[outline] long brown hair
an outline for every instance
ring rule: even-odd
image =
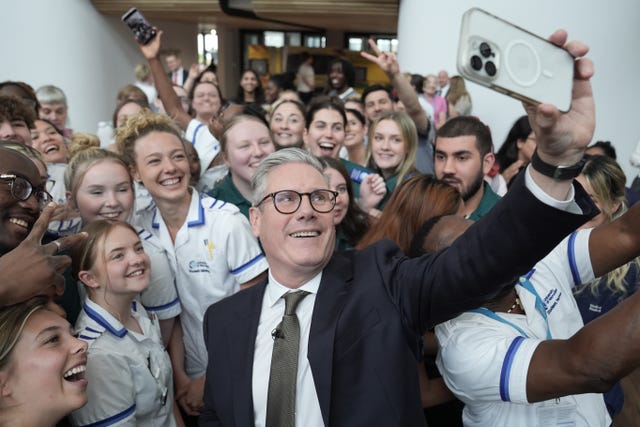
[[[379,220],[372,225],[360,241],[356,248],[362,249],[385,237],[392,240],[400,247],[405,254],[409,251],[412,239],[423,223],[435,216],[454,214],[458,212],[462,202],[460,194],[456,189],[430,175],[415,175],[399,184],[391,196]]]

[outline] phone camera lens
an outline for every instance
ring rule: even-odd
[[[485,70],[487,74],[491,77],[495,76],[497,70],[495,65],[492,61],[488,61],[485,65]]]
[[[482,69],[482,64],[483,66],[482,60],[479,56],[475,55],[474,54],[471,58],[471,66],[474,70],[478,71]]]
[[[483,41],[480,45],[479,49],[481,54],[484,58],[487,58],[492,55],[492,51],[491,48],[488,43],[484,42]]]

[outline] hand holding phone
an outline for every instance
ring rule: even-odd
[[[131,29],[135,36],[135,37],[141,44],[146,45],[152,41],[156,36],[156,31],[139,11],[134,7],[133,7],[122,16],[122,21]]]
[[[569,111],[571,105],[574,70],[574,58],[565,50],[540,37],[518,27],[479,8],[471,8],[463,15],[457,61],[458,70],[465,78],[531,104],[549,103],[554,105],[563,112]]]

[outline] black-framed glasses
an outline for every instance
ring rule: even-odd
[[[0,179],[9,185],[12,196],[17,199],[23,201],[27,200],[33,193],[38,201],[41,210],[49,203],[53,201],[53,197],[42,187],[36,188],[25,178],[17,175],[9,174],[0,174]]]
[[[301,205],[302,197],[306,195],[309,199],[311,206],[316,212],[323,213],[327,213],[333,210],[335,206],[338,193],[327,189],[322,189],[310,192],[302,193],[292,190],[283,190],[268,194],[256,205],[259,206],[266,200],[270,198],[273,200],[274,206],[277,211],[283,214],[290,214],[296,212]]]

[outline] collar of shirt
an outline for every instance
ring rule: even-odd
[[[279,283],[273,276],[269,269],[269,277],[265,292],[266,305],[271,308],[278,302],[283,295],[289,292],[299,290],[303,290],[312,294],[317,295],[322,276],[322,271],[315,276],[310,280],[298,288],[296,289],[289,288]]]

